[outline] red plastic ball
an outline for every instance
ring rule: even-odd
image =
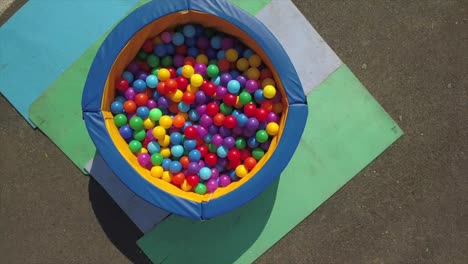
[[[250,103],[244,106],[244,114],[248,117],[255,117],[257,113],[257,109],[255,105],[256,104]]]
[[[134,100],[138,107],[139,106],[146,106],[148,102],[148,97],[146,93],[139,93],[135,96]]]
[[[265,68],[261,70],[260,75],[260,80],[262,80],[268,78],[273,78],[273,75],[270,69],[266,68]]]
[[[189,126],[185,128],[184,131],[185,136],[190,139],[195,139],[197,137],[197,133],[196,128],[192,126]]]
[[[237,119],[234,116],[230,115],[226,117],[224,122],[224,126],[228,128],[229,128],[233,129],[232,128],[236,127],[237,123]]]
[[[200,179],[197,175],[189,175],[191,176],[187,176],[186,179],[188,184],[193,187],[197,185],[199,183]]]
[[[169,107],[169,111],[174,114],[178,114],[179,112],[178,105],[176,103],[172,103]]]
[[[153,51],[153,45],[152,40],[149,40],[149,39],[145,41],[142,47],[143,51],[147,53],[152,53]]]
[[[268,114],[269,112],[263,108],[258,108],[256,112],[256,118],[257,118],[259,122],[263,122],[267,120],[268,118]]]
[[[176,54],[185,55],[187,54],[188,49],[186,45],[180,45],[182,46],[177,46],[175,50]]]
[[[217,156],[213,153],[208,153],[207,155],[206,153],[205,159],[204,157],[205,163],[209,166],[215,166],[217,164],[218,160]]]
[[[171,68],[168,68],[168,70],[170,74],[170,78],[171,78],[173,79],[177,77],[177,74],[176,69],[173,68],[173,67],[169,67]]]
[[[189,65],[193,66],[197,63],[196,62],[195,58],[191,57],[186,57],[184,60],[184,65]]]
[[[222,126],[224,125],[225,117],[222,113],[219,113],[215,115],[213,119],[214,124],[218,126]]]
[[[166,79],[166,84],[165,86],[168,92],[168,93],[172,93],[176,92],[178,88],[178,84],[176,80],[172,79],[168,79],[167,81]]]
[[[204,142],[203,138],[199,137],[197,137],[196,140],[196,146],[199,147],[197,146],[201,146],[205,143]]]
[[[208,147],[205,145],[201,145],[197,147],[197,149],[200,153],[202,158],[206,156],[209,152]]]
[[[118,78],[116,82],[116,89],[118,89],[118,90],[123,92],[127,90],[129,86],[129,82],[126,79],[122,78]]]
[[[241,157],[241,154],[239,150],[237,149],[232,149],[230,150],[229,151],[227,157],[229,161],[239,161]]]
[[[183,95],[182,100],[185,104],[189,105],[194,103],[195,101],[195,97],[194,93],[193,93],[189,91],[185,91]]]
[[[226,59],[222,59],[218,61],[217,65],[220,71],[220,72],[224,72],[229,71],[230,67],[230,62]]]
[[[209,116],[214,117],[218,112],[219,114],[219,107],[216,103],[212,102],[210,103],[206,106],[206,114]]]
[[[173,175],[172,180],[171,182],[175,185],[179,186],[183,183],[185,179],[185,175],[182,173],[178,173]]]
[[[149,145],[150,140],[147,138],[145,138],[142,143],[143,147],[146,148],[147,148],[148,143]]]
[[[233,94],[229,93],[224,96],[223,101],[226,105],[230,106],[234,106],[236,104],[237,100],[237,96]]]
[[[135,102],[131,100],[129,100],[124,103],[124,109],[126,113],[130,114],[134,114],[136,112],[137,106]]]
[[[229,170],[234,169],[239,165],[241,165],[241,161],[239,160],[235,160],[237,161],[229,161],[227,168]]]
[[[271,112],[273,109],[273,103],[269,100],[267,100],[261,103],[261,108],[262,108],[268,111],[269,112]]]
[[[181,76],[180,76],[176,78],[176,82],[178,83],[178,89],[183,90],[181,91],[185,91],[189,83],[187,79],[185,77]]]
[[[149,72],[151,71],[151,67],[148,65],[146,61],[142,61],[140,64],[140,69],[144,71]]]
[[[187,169],[190,162],[190,159],[186,156],[182,156],[179,161],[180,161],[181,164],[183,169]]]
[[[248,170],[252,170],[256,165],[257,163],[256,159],[252,157],[249,157],[244,160],[244,165]]]
[[[156,89],[157,89],[157,92],[162,95],[166,95],[168,92],[166,88],[166,83],[164,82],[159,82]]]
[[[206,82],[206,84],[203,84],[202,89],[208,97],[209,96],[213,96],[216,92],[217,88],[216,85],[211,82]]]
[[[241,160],[245,160],[249,157],[251,157],[251,155],[250,151],[246,148],[241,150],[240,149],[241,156]]]

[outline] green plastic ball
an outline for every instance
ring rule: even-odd
[[[163,156],[159,153],[153,153],[151,156],[151,161],[153,165],[158,166],[162,164],[163,160]]]
[[[229,115],[233,111],[233,107],[229,106],[224,103],[221,103],[219,108],[221,113],[225,115]]]
[[[159,57],[155,56],[157,55],[152,54],[147,57],[147,62],[150,67],[155,68],[159,66],[160,61]]]
[[[219,73],[219,69],[217,65],[211,64],[207,67],[207,75],[212,78],[218,76]]]
[[[267,141],[268,139],[268,133],[264,130],[258,130],[256,134],[256,138],[258,142],[263,143]]]
[[[138,131],[143,129],[143,119],[141,117],[135,116],[131,118],[129,124],[130,122],[130,126],[133,130],[137,130]]]
[[[256,148],[252,150],[252,157],[254,157],[257,161],[261,159],[264,156],[265,152],[264,153],[263,149],[260,148]]]
[[[209,152],[213,153],[217,153],[217,148],[214,144],[210,143],[208,146],[208,148]]]
[[[141,49],[138,53],[138,55],[137,55],[139,59],[144,60],[148,57],[148,54],[142,50]]]
[[[149,118],[154,121],[159,121],[159,119],[160,119],[162,115],[162,111],[161,110],[157,108],[154,108],[150,110],[149,114]]]
[[[133,134],[134,139],[139,141],[143,141],[145,139],[146,135],[146,134],[145,130],[138,130],[140,131],[135,131]]]
[[[140,141],[136,140],[133,140],[129,142],[129,147],[132,152],[135,153],[141,150],[142,146],[142,143]]]
[[[205,185],[206,184],[200,183],[199,182],[195,188],[195,192],[198,194],[202,195],[206,193],[207,189]]]
[[[238,149],[242,149],[246,148],[247,144],[245,139],[243,138],[237,138],[235,144],[236,148]]]
[[[239,102],[243,105],[245,105],[251,102],[252,101],[252,97],[250,93],[246,91],[242,91],[239,96]]]
[[[117,127],[119,127],[123,126],[127,124],[128,120],[125,114],[117,114],[114,118],[114,122]]]
[[[164,56],[161,61],[161,65],[164,67],[169,67],[173,64],[173,60],[171,56]]]
[[[153,69],[151,73],[152,73],[152,75],[158,76],[158,73],[160,69],[160,67],[157,67]]]

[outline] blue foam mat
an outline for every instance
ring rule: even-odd
[[[29,107],[47,88],[57,78],[91,45],[108,30],[136,4],[139,0],[101,0],[97,1],[89,0],[76,1],[68,0],[30,0],[12,17],[0,29],[0,91],[29,123],[34,126],[28,117]]]

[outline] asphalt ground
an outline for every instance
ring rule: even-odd
[[[257,263],[468,263],[468,0],[385,1],[381,0],[327,1],[294,1],[295,3],[320,34],[350,68],[405,132],[404,136],[281,240],[258,259]],[[0,263],[144,263],[148,261],[134,243],[142,235],[99,185],[89,177],[84,176],[52,142],[38,130],[33,130],[4,98],[0,96]],[[0,16],[0,25],[21,6],[23,1],[17,1]]]

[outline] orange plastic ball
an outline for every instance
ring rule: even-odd
[[[181,115],[177,114],[179,115],[174,116],[173,121],[173,126],[177,128],[182,128],[184,126],[185,122],[185,118]]]

